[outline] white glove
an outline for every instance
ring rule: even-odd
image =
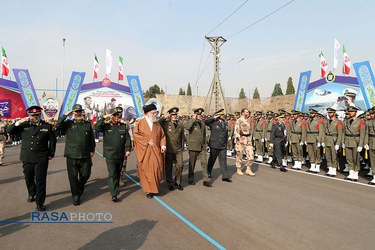
[[[319,143],[317,143],[317,147],[321,147],[321,144]]]
[[[304,144],[304,142],[300,142],[300,145],[303,146]]]
[[[335,150],[338,151],[339,149],[339,145],[335,145]]]
[[[363,147],[367,150],[369,150],[369,146],[367,144]]]
[[[228,137],[228,140],[231,140],[231,137]]]
[[[262,137],[261,142],[264,142],[264,139]]]
[[[345,148],[345,144],[342,144],[342,148],[344,149]]]
[[[263,139],[267,142],[267,138]]]
[[[286,148],[288,145],[288,140],[285,145]]]
[[[307,145],[307,142],[305,140],[304,144]]]
[[[320,144],[323,146],[321,147],[325,147],[325,143]]]
[[[273,148],[273,143],[270,143],[269,146]]]
[[[358,152],[361,152],[363,148],[364,147],[359,147],[357,148]]]

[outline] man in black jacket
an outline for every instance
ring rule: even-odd
[[[233,181],[228,178],[227,169],[227,157],[226,153],[227,147],[227,139],[228,135],[227,128],[228,124],[225,121],[224,112],[224,108],[214,113],[214,117],[209,118],[205,120],[205,124],[210,127],[211,133],[210,139],[209,141],[210,155],[207,168],[208,168],[209,177],[211,177],[211,173],[215,162],[217,157],[219,157],[219,163],[222,176],[222,181],[231,182]]]
[[[270,139],[270,146],[273,147],[274,151],[274,160],[271,164],[273,168],[275,168],[275,164],[280,167],[280,171],[285,172],[287,172],[287,170],[282,164],[282,160],[285,153],[286,135],[286,128],[284,122],[284,114],[281,114],[277,116],[277,122],[272,125]],[[274,162],[276,161],[277,163]]]

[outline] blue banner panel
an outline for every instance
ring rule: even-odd
[[[134,106],[136,110],[138,117],[140,117],[144,115],[143,111],[143,107],[145,104],[145,103],[141,86],[138,76],[133,76],[127,75],[127,79],[131,93],[133,98]]]
[[[298,88],[295,102],[294,109],[302,112],[304,106],[307,90],[308,85],[310,81],[311,71],[301,72],[300,76]]]
[[[85,72],[77,72],[73,71],[70,80],[64,99],[62,106],[60,111],[59,118],[65,114],[73,109],[71,108],[75,105],[78,98],[79,92],[80,94],[81,87],[85,77]]]
[[[372,107],[375,106],[375,89],[374,84],[375,80],[374,77],[369,61],[363,61],[365,62],[355,63],[354,62],[353,67],[356,73],[358,81],[362,91],[367,109]]]
[[[40,106],[39,103],[35,90],[28,71],[27,69],[13,69],[14,76],[15,76],[18,87],[23,101],[26,109],[27,109],[32,106]]]

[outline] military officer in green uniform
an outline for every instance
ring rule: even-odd
[[[206,134],[205,123],[201,119],[202,113],[205,111],[201,108],[193,110],[194,114],[192,118],[186,123],[186,128],[189,132],[188,140],[189,158],[189,164],[188,181],[190,185],[195,185],[194,176],[194,171],[197,158],[200,159],[203,177],[203,185],[207,187],[211,187],[212,186],[209,180],[208,175],[207,164],[206,147],[207,149]]]
[[[325,153],[327,162],[327,166],[329,170],[326,175],[332,177],[336,176],[336,172],[338,165],[338,156],[337,154],[339,149],[342,144],[343,126],[343,122],[336,117],[336,110],[332,108],[327,108],[329,119],[325,124],[325,128],[324,141],[323,147],[325,148]]]
[[[266,163],[270,164],[273,160],[273,151],[274,151],[273,147],[270,147],[269,144],[271,133],[272,125],[277,122],[273,119],[275,119],[275,115],[274,112],[270,111],[267,111],[266,113],[267,117],[265,127],[266,125],[265,142],[268,158],[268,162]]]
[[[234,133],[235,125],[236,121],[234,119],[234,115],[230,114],[229,115],[229,120],[227,121],[228,125],[228,139],[227,152],[227,156],[232,156],[232,152],[234,148]]]
[[[166,154],[165,170],[166,174],[166,180],[169,190],[173,190],[176,188],[182,191],[183,189],[181,184],[183,167],[183,153],[185,136],[184,135],[184,127],[182,123],[177,121],[177,114],[180,108],[174,107],[168,111],[169,114],[159,119],[159,122],[163,129],[166,136],[167,145]],[[173,183],[172,176],[173,165],[174,159],[176,162],[176,170],[174,182]]]
[[[375,170],[375,121],[373,117],[374,117],[374,110],[372,109],[371,108],[370,113],[371,118],[367,120],[366,125],[365,147],[365,148],[368,152],[368,154],[370,162],[370,170],[367,175],[369,176],[373,176],[373,179],[367,184],[371,185],[375,185],[375,174],[374,176]]]
[[[307,123],[307,148],[311,166],[308,172],[319,173],[320,171],[320,160],[321,162],[320,155],[320,147],[322,146],[324,133],[324,124],[320,118],[318,117],[317,112],[315,109],[310,108],[310,118],[311,118]]]
[[[365,122],[359,118],[356,117],[358,109],[357,107],[350,107],[348,110],[350,115],[350,119],[345,123],[343,138],[343,143],[342,147],[345,149],[345,153],[346,159],[348,163],[349,169],[349,175],[345,179],[354,181],[358,181],[358,173],[360,169],[360,163],[359,154],[363,149],[365,138],[366,133]]]
[[[254,131],[254,135],[253,139],[255,140],[256,151],[257,157],[258,155],[257,161],[259,162],[263,162],[264,148],[264,142],[266,130],[266,122],[264,118],[262,118],[263,113],[259,111],[256,111],[255,116],[256,116],[255,121]]]
[[[24,118],[11,125],[8,129],[8,133],[13,134],[21,133],[22,141],[20,159],[23,164],[23,171],[29,196],[27,201],[30,202],[36,201],[37,206],[38,211],[45,211],[45,207],[44,204],[46,196],[46,183],[48,164],[55,154],[56,144],[56,137],[51,124],[48,123],[41,119],[41,114],[42,108],[38,106],[32,106],[27,109],[29,117]]]
[[[55,127],[64,131],[66,135],[66,139],[64,156],[67,160],[68,179],[69,179],[74,206],[80,205],[80,199],[83,193],[86,183],[91,175],[92,159],[95,153],[95,141],[92,127],[90,122],[84,120],[82,112],[83,112],[82,106],[79,104],[75,104],[72,109],[72,111],[67,112],[60,118],[58,120]],[[73,114],[73,119],[67,119],[67,118]]]
[[[124,162],[124,157],[128,157],[131,153],[131,138],[128,131],[129,131],[128,125],[124,121],[119,119],[120,113],[119,109],[110,109],[109,113],[99,120],[96,124],[96,130],[104,133],[103,138],[103,155],[106,160],[108,172],[108,181],[109,187],[113,202],[117,201],[118,190],[120,181],[121,170]],[[109,120],[105,120],[109,118]]]
[[[293,118],[292,116],[291,129],[290,142],[292,146],[292,152],[294,161],[294,165],[292,168],[297,170],[301,170],[302,168],[303,152],[303,146],[306,141],[306,123],[303,119],[304,114],[299,112],[300,111],[293,110],[292,112]]]

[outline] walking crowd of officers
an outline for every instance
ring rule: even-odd
[[[212,187],[211,178],[213,167],[217,158],[218,159],[223,182],[232,182],[228,174],[227,157],[235,154],[237,175],[255,176],[251,168],[254,161],[267,163],[273,168],[278,168],[285,173],[289,162],[294,170],[302,170],[303,165],[312,173],[320,173],[322,166],[327,171],[326,176],[335,177],[337,170],[348,174],[345,179],[358,182],[359,171],[366,171],[365,175],[372,176],[375,166],[375,107],[357,117],[357,107],[350,107],[345,111],[346,116],[344,120],[339,120],[335,109],[327,108],[328,118],[311,108],[309,114],[293,110],[289,113],[281,109],[277,113],[256,111],[253,116],[247,107],[232,115],[225,114],[223,109],[217,111],[211,116],[205,116],[203,108],[193,109],[193,116],[178,116],[179,109],[175,107],[157,119],[163,130],[166,138],[165,159],[164,163],[165,181],[169,190],[182,190],[183,152],[187,148],[189,157],[188,174],[188,184],[195,185],[195,166],[198,158],[200,162],[204,187]],[[132,125],[121,117],[121,107],[111,109],[107,114],[93,124],[85,119],[82,105],[76,104],[73,109],[51,124],[41,119],[41,107],[35,106],[28,108],[29,117],[19,119],[11,125],[0,119],[0,166],[4,157],[4,141],[15,135],[19,135],[22,141],[20,158],[23,164],[23,171],[28,191],[28,202],[36,202],[38,210],[44,211],[45,207],[47,170],[49,161],[54,159],[57,135],[64,134],[66,139],[64,155],[66,159],[69,181],[74,205],[79,205],[86,184],[91,174],[92,160],[96,147],[95,133],[103,132],[103,155],[106,161],[108,172],[108,182],[112,202],[117,201],[121,176],[126,169],[127,158],[134,149]],[[244,157],[246,162],[244,172],[242,164]],[[375,177],[368,184],[375,185]],[[173,178],[173,166],[175,166],[175,174]]]

